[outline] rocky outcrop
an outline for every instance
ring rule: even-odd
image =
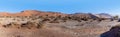
[[[102,18],[109,19],[113,19],[113,16],[110,15],[106,13],[99,13],[101,14],[96,14],[97,17]]]
[[[98,18],[98,17],[90,13],[74,13],[76,14],[71,14],[71,16],[76,17],[82,18],[86,18],[91,19]]]
[[[115,25],[117,26],[114,26],[108,31],[102,34],[101,33],[101,37],[120,37],[120,25]]]

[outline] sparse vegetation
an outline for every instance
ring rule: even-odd
[[[39,23],[35,22],[27,21],[29,22],[19,24],[15,22],[12,22],[8,24],[4,25],[3,26],[3,27],[8,28],[18,28],[18,29],[22,28],[26,28],[30,29],[33,28],[37,28],[38,29],[43,27],[43,25],[44,27],[43,22],[37,22]]]
[[[11,28],[16,28],[16,30],[15,30],[16,32],[15,33],[23,32],[21,30],[26,31],[25,33],[27,34],[29,33],[31,35],[32,34],[33,35],[34,32],[36,34],[37,33],[37,34],[40,34],[40,33],[42,34],[45,34],[46,37],[46,33],[47,35],[50,35],[50,37],[51,37],[51,35],[52,33],[56,35],[62,35],[62,34],[57,34],[58,33],[68,34],[69,36],[72,35],[73,37],[85,37],[88,36],[88,37],[92,35],[92,36],[98,36],[100,33],[106,32],[104,31],[104,26],[106,28],[107,27],[108,28],[108,27],[112,27],[112,25],[111,24],[116,23],[114,20],[112,21],[107,22],[107,21],[104,21],[108,19],[100,18],[99,17],[98,18],[95,17],[94,19],[94,15],[91,14],[90,16],[89,14],[83,14],[81,15],[81,14],[78,14],[76,15],[76,14],[72,14],[72,15],[70,15],[68,14],[68,15],[65,14],[65,15],[64,14],[56,14],[56,13],[53,13],[51,14],[51,13],[46,13],[44,14],[42,11],[41,14],[38,13],[35,13],[35,12],[31,12],[27,15],[27,13],[25,13],[26,15],[24,16],[23,14],[22,16],[16,16],[14,15],[14,16],[0,16],[0,23],[2,25],[2,28],[8,29],[7,28],[10,28],[12,30]],[[23,35],[20,35],[20,36],[15,36],[15,37],[22,37]],[[118,18],[118,16],[114,17],[115,19]],[[16,31],[16,30],[20,30],[20,31]],[[47,29],[44,29],[44,27]],[[32,32],[32,33],[29,33],[29,32]],[[55,37],[55,36],[52,36],[52,37]],[[26,33],[26,32],[28,32],[28,33]],[[42,31],[43,33],[41,33]],[[51,33],[49,33],[50,31]],[[73,36],[73,34],[75,35]],[[23,29],[26,29],[26,30]],[[9,23],[7,24],[7,23]],[[69,35],[69,34],[71,34]],[[45,37],[43,36],[43,37]],[[29,11],[28,11],[29,12]],[[27,30],[27,31],[26,31]],[[33,31],[33,32],[32,32]],[[39,33],[40,32],[40,33]],[[55,33],[54,32],[55,32]],[[49,37],[49,36],[48,36]],[[62,37],[62,36],[61,36]],[[65,37],[66,37],[66,36]]]
[[[119,19],[119,16],[117,15],[113,17],[116,21],[117,20]]]

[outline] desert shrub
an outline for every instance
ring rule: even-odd
[[[66,16],[67,17],[63,17],[62,20],[68,20],[70,19]]]
[[[10,27],[12,24],[10,22],[9,24],[3,25],[2,26],[6,28]]]
[[[16,20],[14,17],[12,20]]]
[[[68,19],[75,20],[79,22],[83,21],[80,19],[83,19],[78,17],[72,16],[70,17],[69,15]]]
[[[77,20],[75,21],[81,22],[82,20],[78,18],[75,18],[71,20]]]
[[[100,22],[101,21],[106,20],[103,18],[98,18],[97,20]]]
[[[42,16],[38,16],[38,18],[44,18]]]
[[[48,17],[49,15],[48,14],[44,15]]]
[[[11,22],[10,24],[12,25],[10,27],[18,28],[19,29],[20,28],[20,24],[19,24],[16,22]]]
[[[12,22],[8,24],[4,25],[1,25],[5,28],[16,28],[20,29],[21,28],[25,28],[29,29],[36,28],[38,29],[43,27],[44,26],[43,23],[39,22],[35,22],[27,21],[29,22],[19,24],[15,22]]]
[[[8,25],[3,25],[1,26],[6,28],[7,26]]]
[[[42,20],[42,22],[49,21],[51,20],[48,18],[46,18]]]
[[[66,20],[61,21],[64,22],[66,22]]]
[[[58,18],[61,18],[63,16],[59,15]]]
[[[90,22],[93,22],[95,20],[90,20]]]
[[[49,18],[54,19],[52,18],[56,18],[53,16],[49,16]]]
[[[18,18],[21,16],[16,16]]]
[[[92,20],[96,20],[98,19],[94,19]]]
[[[73,18],[69,16],[68,19],[72,19]]]
[[[74,25],[77,26],[84,26],[84,24],[76,24],[78,25]]]
[[[119,16],[117,15],[113,17],[116,21],[117,20],[119,19]]]
[[[79,22],[81,22],[81,20],[76,20]]]
[[[110,19],[110,21],[114,21],[114,19]]]
[[[31,29],[34,25],[35,24],[29,21],[26,23],[22,23],[21,26],[22,28],[26,28]]]
[[[28,21],[27,23],[23,23],[21,26],[22,28],[26,28],[30,29],[35,28],[37,27],[35,22]]]
[[[56,21],[60,19],[56,17],[56,18],[53,19],[53,21]]]
[[[88,20],[87,18],[81,18],[81,20],[85,21],[89,21]]]
[[[38,24],[37,22],[36,28],[43,28],[44,26],[44,24],[39,22]]]
[[[33,17],[30,19],[34,20],[39,19],[37,17]]]
[[[59,21],[51,21],[48,23],[59,23]]]
[[[37,28],[38,29],[43,27],[44,26],[43,23],[39,22],[32,22],[28,21],[27,23],[23,23],[21,26],[21,27],[30,29],[33,28]]]
[[[103,20],[99,19],[98,19],[99,22]]]
[[[11,27],[20,28],[20,24],[19,24],[15,22],[12,22],[10,23],[2,26],[6,28],[7,28]]]

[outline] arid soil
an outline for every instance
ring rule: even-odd
[[[102,19],[98,17],[91,14],[65,14],[57,12],[45,12],[41,11],[29,10],[25,10],[27,11],[23,11],[19,13],[0,13],[0,37],[101,37],[101,33],[102,34],[105,32],[109,31],[109,29],[113,26],[118,25],[116,24],[120,24],[117,20],[112,20],[108,18],[107,19],[105,18],[103,19],[102,17]]]

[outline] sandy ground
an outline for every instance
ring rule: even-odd
[[[107,31],[113,26],[117,24],[119,24],[119,22],[115,21],[105,21],[99,22],[95,21],[91,22],[87,21],[79,22],[71,20],[70,22],[70,20],[66,22],[54,23],[46,23],[44,28],[38,29],[33,29],[35,28],[31,29],[27,29],[21,28],[23,29],[11,28],[5,28],[1,26],[3,25],[0,25],[0,37],[100,37],[100,33],[101,34]]]

